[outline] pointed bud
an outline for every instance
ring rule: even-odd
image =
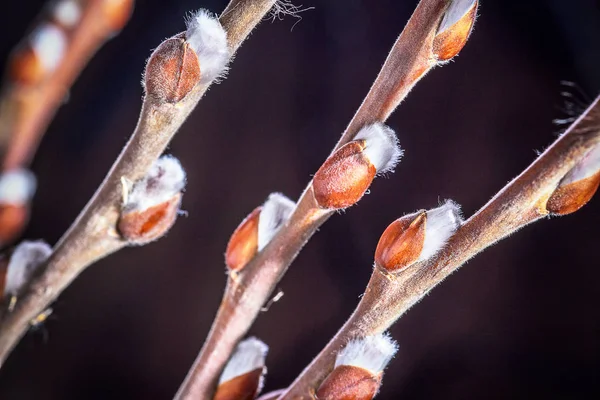
[[[176,103],[184,99],[198,83],[208,84],[223,73],[230,58],[227,43],[226,33],[217,18],[211,15],[205,10],[200,10],[187,21],[187,31],[164,41],[152,54],[146,66],[145,79],[146,94],[159,100],[170,103]]]
[[[29,204],[36,188],[36,178],[29,170],[23,169],[16,169],[5,172],[0,177],[0,245],[5,244],[12,241],[21,233],[29,218]]]
[[[236,229],[232,235],[228,243],[225,255],[226,263],[227,267],[232,271],[239,271],[254,257],[257,252],[258,246],[258,229],[259,217],[262,207],[257,207],[252,213],[248,215]]]
[[[112,32],[118,32],[125,26],[131,15],[133,10],[134,0],[100,0],[102,3],[102,10],[107,25]]]
[[[265,360],[268,350],[268,346],[261,341],[255,338],[249,338],[239,343],[233,355],[227,364],[219,380],[219,385],[213,400],[254,400],[263,387],[263,376],[266,371],[265,364]]]
[[[337,355],[334,369],[323,382],[316,393],[318,400],[347,400],[352,399],[369,400],[376,396],[380,386],[383,371],[389,362],[397,352],[397,345],[387,334],[381,334],[353,340]]]
[[[289,218],[295,206],[294,202],[285,196],[279,193],[272,193],[267,200],[262,206],[257,208],[249,215],[244,220],[236,229],[230,238],[225,255],[226,260],[226,264],[230,270],[239,272],[255,255],[259,251],[263,249],[277,232]]]
[[[600,145],[597,145],[562,179],[557,188],[547,201],[546,208],[550,213],[561,215],[569,214],[576,211],[585,205],[593,196],[597,190],[600,184]]]
[[[364,127],[359,131],[354,140],[341,147],[329,157],[313,177],[313,189],[315,198],[320,207],[327,209],[341,209],[351,206],[361,199],[377,174],[392,172],[402,155],[395,133],[388,127],[379,123]]]
[[[154,163],[146,176],[134,184],[132,188],[124,187],[124,196],[121,216],[117,227],[123,238],[131,244],[144,244],[155,240],[163,236],[173,225],[178,214],[183,189],[185,185],[185,173],[178,160],[171,156],[163,156]]]
[[[3,260],[5,267],[4,283],[1,289],[2,297],[10,296],[14,296],[18,297],[23,291],[34,275],[38,267],[44,263],[51,253],[51,248],[44,241],[24,241],[17,246],[8,257]]]
[[[466,43],[472,30],[476,18],[478,5],[478,0],[452,0],[442,20],[433,44],[434,48],[433,51],[439,62],[448,61],[459,53]]]
[[[388,226],[382,235],[377,246],[375,254],[375,264],[391,272],[398,271],[416,262],[427,260],[432,257],[443,248],[448,240],[462,223],[459,206],[450,200],[441,206],[428,211],[423,211],[405,216],[398,219]]]
[[[16,49],[11,58],[8,68],[10,78],[14,81],[21,84],[36,84],[43,80],[58,67],[66,52],[68,43],[67,37],[61,28],[54,24],[50,23],[43,23],[36,28],[29,36],[28,40]]]

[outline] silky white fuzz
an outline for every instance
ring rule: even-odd
[[[48,258],[51,253],[51,249],[49,245],[42,241],[25,241],[16,246],[9,261],[6,276],[4,295],[9,295],[18,296],[28,283],[32,277],[37,268]]]
[[[561,181],[559,186],[563,186],[589,177],[599,172],[600,170],[600,145],[596,145],[593,149],[588,152],[584,157],[574,168],[569,171]]]
[[[0,204],[5,204],[22,205],[27,203],[33,196],[36,190],[37,182],[34,174],[30,171],[26,169],[14,169],[6,172],[0,175]]]
[[[40,26],[32,32],[30,39],[32,48],[43,68],[47,72],[52,72],[58,67],[63,57],[67,47],[67,38],[61,29],[54,25],[46,23]]]
[[[232,356],[229,360],[222,373],[219,380],[219,384],[223,383],[257,369],[265,367],[265,359],[269,349],[265,343],[254,337],[249,338],[240,342]]]
[[[198,56],[200,67],[200,83],[208,83],[224,73],[230,57],[227,41],[227,35],[220,23],[218,19],[206,10],[201,9],[187,20],[187,28],[186,37],[187,41]]]
[[[455,24],[472,9],[476,0],[452,0],[446,12],[438,29],[438,34],[442,33],[451,27]]]
[[[289,218],[295,207],[295,203],[284,195],[280,193],[272,193],[263,205],[259,215],[258,230],[258,251],[261,251],[270,241],[281,227]]]
[[[378,174],[388,172],[392,172],[402,156],[403,152],[399,145],[397,137],[392,129],[385,125],[380,123],[364,126],[355,136],[354,140],[365,140],[366,146],[364,153],[375,167]]]
[[[426,212],[427,216],[425,230],[425,236],[422,250],[418,261],[426,260],[434,256],[440,250],[444,247],[448,240],[460,226],[463,222],[459,205],[451,200],[447,200],[444,204],[439,207]]]
[[[130,191],[126,190],[124,194],[123,211],[127,212],[136,211],[142,211],[170,200],[176,195],[184,189],[186,178],[185,172],[179,161],[173,156],[167,155],[161,157],[154,163],[146,176],[142,179],[135,183]]]
[[[71,28],[78,24],[80,20],[81,16],[81,9],[78,3],[74,0],[62,0],[55,4],[53,11],[53,15],[59,23],[66,27]]]
[[[369,371],[375,375],[383,371],[389,362],[394,356],[398,349],[397,343],[386,333],[385,333],[352,340],[338,353],[336,358],[335,367],[343,365],[358,367]]]

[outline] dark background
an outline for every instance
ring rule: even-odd
[[[296,198],[323,161],[362,100],[390,48],[417,3],[413,0],[294,0],[315,9],[301,14],[302,18],[263,23],[239,51],[227,80],[211,89],[174,140],[169,152],[180,158],[189,175],[183,206],[189,215],[180,219],[166,238],[143,248],[126,249],[94,265],[61,295],[46,326],[26,336],[0,372],[0,399],[171,399],[205,338],[225,285],[223,254],[229,235],[245,215],[275,190]],[[259,319],[250,332],[269,343],[267,391],[289,384],[349,316],[366,284],[379,235],[392,220],[415,209],[434,207],[440,199],[451,198],[460,203],[468,217],[533,160],[563,129],[551,120],[567,116],[561,79],[575,82],[584,94],[568,89],[583,105],[600,91],[600,5],[594,0],[482,1],[474,35],[456,61],[425,76],[389,121],[407,152],[395,175],[374,182],[371,193],[346,213],[332,217],[308,244],[279,286],[286,295]],[[489,249],[439,286],[394,326],[392,334],[402,347],[387,371],[379,399],[506,399],[510,398],[585,399],[600,395],[600,329],[598,239],[600,200],[596,199],[574,215],[538,222]],[[98,53],[73,88],[68,104],[61,109],[44,139],[33,167],[40,181],[31,224],[25,236],[55,243],[90,197],[136,125],[142,94],[140,79],[146,57],[161,40],[184,29],[183,15],[201,6],[220,13],[227,1],[138,1],[130,24]],[[40,9],[42,1],[6,1],[0,26],[0,60],[3,64]]]

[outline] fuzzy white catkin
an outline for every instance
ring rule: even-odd
[[[142,211],[165,202],[171,199],[176,195],[183,190],[186,180],[186,175],[179,161],[174,156],[166,155],[160,158],[154,163],[146,176],[135,184],[124,200],[123,209],[125,212],[136,211]]]
[[[80,21],[81,15],[81,9],[78,3],[74,0],[62,0],[55,4],[53,11],[53,15],[59,23],[67,27],[71,28],[75,26]]]
[[[596,145],[593,149],[589,151],[581,161],[568,173],[565,176],[560,183],[560,187],[589,177],[599,172],[600,170],[600,145]]]
[[[254,337],[251,337],[239,343],[235,351],[225,367],[219,379],[219,384],[223,383],[242,375],[260,368],[264,368],[266,356],[269,348],[265,343]]]
[[[449,6],[443,18],[438,30],[438,34],[443,32],[451,27],[463,17],[473,6],[476,0],[453,0]]]
[[[459,205],[451,200],[446,200],[444,204],[437,208],[432,209],[426,212],[427,215],[423,247],[418,261],[426,260],[432,257],[445,246],[448,240],[462,224],[462,218]]]
[[[46,23],[41,25],[32,32],[30,39],[32,48],[34,53],[37,57],[45,72],[51,72],[55,70],[62,60],[67,47],[67,39],[63,31],[58,27],[52,24]]]
[[[227,42],[227,35],[220,23],[218,19],[206,10],[202,9],[191,16],[187,21],[187,25],[186,40],[198,56],[200,67],[200,83],[207,83],[222,75],[226,70],[226,66],[230,58]]]
[[[5,282],[4,295],[12,295],[17,296],[28,283],[36,270],[48,257],[51,253],[51,249],[49,245],[42,241],[24,241],[16,247],[12,254],[8,265]]]
[[[5,172],[0,175],[0,204],[22,205],[28,202],[33,196],[35,192],[37,183],[35,176],[32,172],[26,169],[16,169]]]
[[[374,375],[382,372],[398,350],[397,344],[388,334],[385,333],[352,340],[338,353],[336,358],[335,367],[343,365],[358,367],[372,372]]]
[[[267,201],[263,204],[262,209],[259,215],[258,230],[258,251],[261,251],[271,240],[277,232],[289,218],[295,207],[295,203],[281,193],[272,193],[269,197]]]
[[[397,137],[393,130],[384,124],[376,123],[363,127],[355,136],[354,140],[365,140],[366,144],[364,153],[376,169],[378,174],[388,172],[392,172],[402,156],[403,152],[399,145]]]

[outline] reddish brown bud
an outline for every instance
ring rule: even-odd
[[[316,393],[318,400],[371,400],[377,393],[380,387],[382,374],[373,375],[371,371],[354,366],[344,365],[340,365],[333,370],[320,386]]]
[[[226,260],[226,264],[231,271],[240,271],[254,256],[258,249],[258,229],[260,213],[263,207],[258,207],[250,213],[235,230],[228,243],[225,255]]]
[[[245,374],[240,375],[220,384],[217,389],[216,393],[213,400],[254,400],[256,397],[261,386],[261,382],[263,373],[263,368],[258,368]]]
[[[425,232],[427,217],[426,211],[401,217],[388,226],[382,235],[378,243],[375,254],[375,261],[377,265],[391,272],[399,270],[413,263],[418,260],[421,254],[425,240]]]
[[[168,103],[176,103],[182,100],[196,85],[200,80],[200,66],[198,58],[195,52],[181,34],[163,41],[153,53],[150,58],[147,64],[145,74],[145,89],[147,95]]]
[[[177,194],[169,200],[157,205],[141,210],[124,211],[122,214],[118,223],[118,230],[124,239],[133,244],[144,244],[155,240],[163,236],[173,225],[177,217],[181,200],[181,194]]]
[[[0,245],[4,245],[13,241],[21,234],[29,219],[29,205],[0,204]]]
[[[572,213],[578,210],[586,204],[593,196],[596,192],[600,184],[600,170],[593,175],[558,187],[548,200],[546,206],[547,211],[553,214],[564,215]]]
[[[478,0],[474,1],[470,4],[468,9],[464,10],[464,4],[469,3],[465,0],[453,0],[446,14],[443,19],[433,44],[433,51],[439,61],[445,61],[449,60],[458,54],[466,44],[472,30],[476,17],[478,5]]]
[[[45,77],[47,72],[31,47],[27,44],[22,44],[16,48],[12,55],[8,64],[8,77],[13,82],[24,85],[33,85],[42,81]]]
[[[372,182],[377,172],[375,167],[366,156],[363,151],[366,146],[366,140],[355,140],[344,145],[328,158],[314,176],[313,181],[314,196],[320,207],[327,209],[337,209],[349,207],[361,199]]]
[[[117,32],[123,28],[129,19],[132,13],[134,1],[132,0],[95,0],[97,1],[101,1],[102,5],[102,9],[108,26],[113,32]]]

